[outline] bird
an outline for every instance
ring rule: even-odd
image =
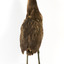
[[[38,8],[37,1],[35,0],[28,0],[27,8],[27,12],[26,17],[24,20],[24,21],[21,26],[20,31],[21,31],[20,36],[20,43],[21,53],[22,51],[23,55],[25,50],[27,55],[27,59],[26,63],[28,64],[28,56],[31,55],[32,55],[37,52],[38,54],[38,63],[40,64],[39,50],[39,48],[40,48],[43,37],[43,25],[42,20],[43,22],[43,17]]]

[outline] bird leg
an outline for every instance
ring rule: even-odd
[[[38,64],[40,64],[40,60],[39,51],[38,52]],[[26,64],[28,64],[28,53],[27,56]]]
[[[39,51],[38,52],[38,64],[40,64],[40,62]]]
[[[26,64],[28,64],[28,53],[27,56]]]

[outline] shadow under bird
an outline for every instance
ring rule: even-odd
[[[40,64],[39,51],[40,46],[42,41],[43,35],[43,29],[42,20],[42,16],[38,8],[36,0],[28,0],[27,11],[26,19],[24,21],[21,27],[20,41],[20,47],[23,54],[25,50],[27,53],[27,64],[28,64],[28,55],[32,55],[37,52],[38,54],[38,63]]]

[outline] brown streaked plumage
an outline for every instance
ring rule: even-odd
[[[23,23],[21,27],[20,41],[20,45],[22,53],[24,53],[24,50],[25,52],[26,50],[28,55],[32,55],[37,52],[38,52],[38,51],[40,47],[43,35],[43,31],[42,22],[42,16],[40,12],[39,11],[36,0],[28,0],[27,13],[26,18]]]
[[[43,34],[42,21],[42,16],[39,11],[37,5],[36,0],[29,0],[29,2],[27,8],[27,13],[26,20],[25,18],[23,25],[22,23],[21,30],[20,41],[20,45],[22,52],[23,54],[25,50],[27,51],[28,55],[30,55],[37,52],[38,51],[41,44]],[[31,49],[31,53],[30,51]],[[28,52],[28,50],[29,50],[29,51]]]

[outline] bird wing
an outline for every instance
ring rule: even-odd
[[[22,44],[22,48],[25,50],[26,50],[28,46],[29,49],[30,47],[35,53],[37,49],[38,51],[41,41],[41,34],[42,36],[41,32],[41,28],[42,28],[39,22],[35,20],[30,19],[26,19],[21,28],[21,39],[20,39]],[[23,40],[23,41],[22,42],[22,40]],[[33,50],[33,49],[34,49],[35,50]]]
[[[28,19],[29,20],[25,20],[27,21],[23,24],[24,36],[26,39],[30,34],[31,38],[33,36],[36,36],[32,38],[35,38],[39,33],[40,27],[39,23],[34,20]]]

